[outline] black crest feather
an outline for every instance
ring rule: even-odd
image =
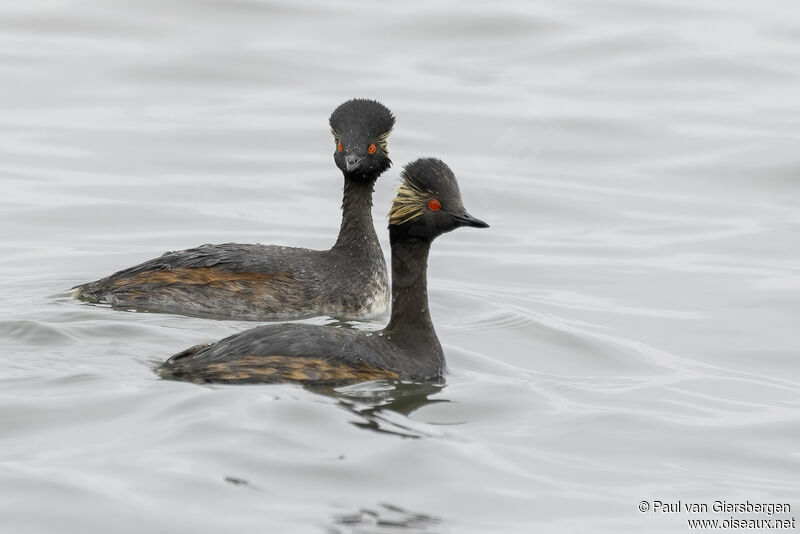
[[[405,165],[401,173],[402,181],[389,214],[390,225],[398,225],[416,219],[424,213],[429,199],[435,197],[443,200],[448,199],[460,205],[460,193],[456,178],[451,169],[442,160],[431,157],[418,159]]]
[[[353,128],[353,125],[359,125],[361,130],[357,133],[371,137],[377,137],[388,134],[392,129],[395,123],[395,117],[387,107],[375,100],[358,98],[347,101],[338,106],[331,115],[329,121],[330,126],[335,135],[344,136],[351,135],[355,132],[345,131],[346,128]]]

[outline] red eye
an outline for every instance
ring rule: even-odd
[[[376,145],[373,143],[368,146],[368,153],[370,154],[374,154],[376,150]]]
[[[342,152],[343,150],[343,146],[340,140],[337,145],[337,148],[339,152]]]
[[[438,211],[441,209],[441,205],[439,201],[438,200],[434,198],[429,201],[428,205],[430,210],[434,211]]]

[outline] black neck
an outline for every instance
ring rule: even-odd
[[[362,248],[366,245],[379,245],[372,218],[372,196],[374,189],[375,180],[358,181],[345,177],[344,184],[342,211],[342,221],[339,234],[333,249],[352,248]]]
[[[408,338],[423,341],[425,337],[431,335],[436,338],[429,312],[427,290],[427,263],[431,241],[425,239],[413,237],[404,237],[399,239],[393,239],[391,244],[392,258],[392,300],[391,317],[386,330],[392,332],[406,331]]]

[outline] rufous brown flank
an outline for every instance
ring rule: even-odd
[[[273,273],[245,272],[231,272],[212,267],[197,267],[195,268],[178,268],[167,270],[152,270],[141,272],[129,277],[124,277],[113,281],[110,285],[111,289],[116,289],[127,286],[133,286],[149,284],[174,284],[212,286],[223,286],[235,291],[237,286],[240,290],[251,284],[264,284],[289,283],[294,280],[288,271]]]
[[[226,362],[211,362],[206,365],[202,375],[205,380],[212,382],[278,382],[291,381],[312,384],[344,383],[384,379],[397,379],[399,375],[395,372],[376,368],[360,362],[335,362],[316,357],[259,356],[249,355]],[[180,376],[180,362],[178,360],[171,372]]]

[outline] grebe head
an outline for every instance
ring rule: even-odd
[[[390,110],[377,101],[366,99],[354,99],[343,103],[335,109],[329,120],[335,146],[334,157],[336,164],[347,178],[363,181],[374,180],[391,166],[387,145],[389,136],[396,120]]]
[[[406,165],[401,174],[403,181],[393,202],[389,215],[390,236],[392,241],[406,237],[418,237],[431,240],[442,234],[463,226],[486,228],[488,224],[470,215],[464,208],[456,178],[450,168],[441,160],[434,158],[421,158]]]

